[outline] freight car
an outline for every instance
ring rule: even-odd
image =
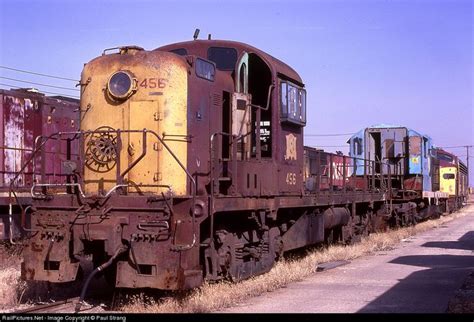
[[[79,275],[79,259],[88,254],[96,267],[87,280],[82,297],[92,277],[101,272],[118,288],[150,288],[174,290],[196,287],[204,282],[225,279],[238,280],[270,270],[276,260],[286,251],[321,242],[353,242],[363,235],[384,227],[385,219],[393,214],[391,171],[395,168],[383,160],[333,154],[303,146],[303,135],[306,122],[306,90],[302,79],[291,67],[257,48],[239,42],[216,40],[195,40],[165,46],[148,52],[135,45],[109,49],[85,65],[81,77],[81,131],[64,132],[39,139],[40,148],[30,161],[43,174],[45,163],[35,162],[42,145],[52,140],[64,140],[69,144],[76,142],[80,147],[78,158],[63,160],[67,182],[51,184],[40,179],[32,184],[31,236],[25,249],[21,272],[24,279],[57,282],[74,281]],[[357,167],[364,162],[367,171],[360,175]],[[388,176],[378,175],[381,168]],[[407,207],[409,199],[399,203]]]
[[[21,209],[31,205],[30,189],[35,175],[31,164],[21,171],[22,167],[33,154],[35,139],[39,135],[47,136],[60,131],[77,131],[79,127],[79,100],[60,96],[47,96],[33,89],[14,89],[10,90],[0,89],[0,142],[0,239],[15,239],[21,236],[23,231],[20,227]],[[61,175],[60,160],[67,158],[67,150],[61,149],[61,145],[50,142],[43,151],[43,161],[47,167],[44,180],[62,182]],[[15,186],[15,198],[11,201],[9,196],[10,184]],[[79,147],[73,147],[76,155]],[[11,210],[12,216],[8,216]],[[23,225],[28,225],[25,221]]]

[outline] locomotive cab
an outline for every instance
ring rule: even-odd
[[[252,196],[272,196],[280,194],[300,194],[303,181],[302,167],[303,161],[296,156],[303,155],[303,128],[306,122],[306,93],[300,77],[295,71],[282,62],[254,47],[237,42],[214,40],[196,40],[161,47],[157,50],[172,52],[181,55],[192,54],[215,62],[217,70],[233,80],[233,88],[229,90],[216,91],[211,94],[214,100],[211,106],[210,127],[211,146],[214,151],[211,169],[215,169],[211,176],[210,194]],[[234,145],[235,151],[230,150]],[[232,164],[233,159],[237,160]]]

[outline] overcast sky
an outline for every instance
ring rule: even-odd
[[[83,64],[100,54],[106,48],[133,44],[152,49],[170,43],[192,39],[195,28],[201,29],[201,38],[206,38],[209,32],[214,39],[229,39],[251,44],[286,62],[300,74],[306,85],[308,98],[308,120],[305,143],[312,146],[345,146],[324,149],[331,151],[340,150],[347,153],[346,141],[350,136],[313,137],[308,135],[351,133],[367,126],[379,123],[390,123],[406,126],[431,136],[437,146],[474,145],[473,80],[473,5],[471,0],[391,1],[348,0],[344,1],[126,1],[49,0],[41,1],[0,0],[0,61],[2,66],[79,79]],[[73,88],[75,83],[15,72],[0,68],[0,83],[18,86],[29,86],[4,77],[52,85]],[[48,91],[78,95],[73,91],[30,85]],[[466,158],[466,149],[454,148],[448,150]],[[474,184],[474,171],[471,171],[471,184]],[[474,147],[470,154],[474,157]]]

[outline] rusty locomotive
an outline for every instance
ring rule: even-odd
[[[215,40],[196,40],[168,45],[148,52],[134,45],[109,49],[85,65],[81,77],[81,119],[79,131],[64,131],[39,138],[30,162],[38,168],[31,189],[33,203],[29,210],[31,225],[22,265],[22,278],[29,280],[68,282],[77,279],[81,260],[85,255],[97,267],[90,276],[102,271],[113,285],[120,288],[150,288],[174,290],[198,287],[204,282],[224,279],[239,280],[268,271],[285,251],[323,242],[353,242],[362,236],[387,227],[414,223],[415,217],[424,211],[430,216],[444,211],[448,194],[423,186],[423,181],[414,189],[409,188],[393,161],[405,154],[389,160],[354,153],[349,156],[328,153],[303,145],[303,133],[306,122],[306,90],[302,79],[292,68],[261,50],[239,42]],[[80,152],[62,160],[62,182],[52,182],[45,174],[45,163],[35,161],[49,141],[77,144]]]

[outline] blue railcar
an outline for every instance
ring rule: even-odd
[[[431,138],[412,129],[402,126],[386,124],[377,124],[361,130],[352,136],[348,141],[350,145],[350,157],[357,158],[355,170],[356,175],[360,176],[375,173],[385,177],[390,174],[392,182],[392,187],[402,190],[418,191],[421,195],[424,192],[432,192],[431,167],[431,151],[433,146]]]

